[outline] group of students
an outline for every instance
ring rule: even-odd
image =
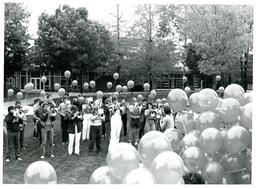
[[[143,135],[147,132],[154,130],[163,131],[174,126],[174,119],[171,113],[170,107],[166,104],[159,104],[148,101],[144,99],[138,102],[137,98],[133,98],[128,103],[125,98],[119,100],[117,96],[104,96],[95,100],[89,99],[84,99],[81,95],[71,98],[65,93],[58,108],[50,96],[43,100],[38,99],[34,101],[33,111],[34,111],[33,119],[35,127],[33,137],[38,138],[41,146],[41,151],[40,158],[44,159],[46,155],[46,144],[49,143],[49,156],[54,158],[53,150],[54,142],[54,129],[56,126],[56,116],[60,114],[60,121],[62,140],[62,146],[68,145],[68,154],[80,156],[80,143],[85,140],[89,140],[88,154],[94,153],[94,147],[96,143],[96,153],[101,152],[101,138],[104,137],[108,145],[108,151],[115,144],[120,142],[120,138],[122,133],[132,145],[136,146]],[[5,118],[7,132],[6,130],[7,143],[9,144],[13,142],[14,146],[16,159],[21,160],[19,153],[20,148],[25,149],[24,138],[25,127],[27,122],[25,113],[19,114],[22,109],[20,102],[17,102],[15,106],[8,107],[8,114]],[[6,161],[10,161],[9,149],[7,146]]]

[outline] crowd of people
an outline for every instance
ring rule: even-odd
[[[54,128],[58,127],[56,120],[60,116],[60,123],[63,146],[67,145],[67,151],[69,155],[80,155],[80,145],[81,141],[89,140],[88,154],[97,153],[101,152],[101,142],[102,138],[106,139],[109,151],[114,144],[119,143],[122,134],[133,146],[137,146],[140,139],[146,132],[156,130],[164,132],[166,129],[174,127],[174,119],[170,107],[166,104],[149,101],[145,99],[132,98],[129,103],[125,97],[121,99],[114,95],[95,99],[91,98],[85,98],[80,95],[76,97],[70,97],[66,93],[61,100],[62,102],[57,106],[49,94],[44,100],[38,99],[34,101],[33,109],[34,113],[33,118],[34,128],[33,137],[39,140],[41,148],[40,158],[44,159],[46,155],[46,144],[49,143],[49,156],[54,159]],[[6,128],[5,128],[6,158],[6,162],[10,162],[10,156],[11,144],[13,144],[15,151],[15,158],[21,161],[20,153],[20,149],[25,150],[26,146],[24,143],[24,135],[27,122],[26,114],[23,110],[20,102],[16,101],[15,106],[8,106],[8,113],[5,118]],[[96,144],[96,150],[93,149]]]

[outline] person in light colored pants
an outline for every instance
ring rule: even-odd
[[[121,117],[120,110],[116,110],[116,112],[112,115],[110,123],[111,127],[110,136],[109,151],[110,150],[112,146],[118,143],[119,143],[120,139],[120,135],[122,127],[122,122]]]
[[[83,116],[83,125],[82,138],[83,142],[85,140],[89,140],[89,136],[90,132],[91,120],[89,119],[93,116],[89,111],[89,109]]]
[[[80,144],[81,132],[78,132],[77,130],[77,126],[75,129],[75,133],[73,134],[74,133],[69,133],[69,139],[68,152],[70,156],[73,152],[73,148],[74,144],[75,141],[75,154],[79,155],[80,153]]]

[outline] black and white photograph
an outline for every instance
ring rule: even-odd
[[[2,82],[3,105],[1,114],[3,128],[2,149],[2,184],[133,184],[176,184],[180,185],[203,184],[227,185],[232,184],[252,184],[252,152],[253,72],[253,58],[254,4],[218,4],[213,1],[202,4],[191,4],[157,3],[133,3],[117,1],[38,1],[2,1],[3,8],[3,26],[0,33],[3,38],[1,56],[3,73]]]

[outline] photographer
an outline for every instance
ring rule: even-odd
[[[9,162],[10,160],[10,152],[12,148],[11,145],[12,142],[15,150],[15,158],[20,161],[23,160],[20,158],[19,149],[19,138],[20,126],[18,125],[22,124],[22,119],[17,116],[17,113],[19,112],[15,112],[15,110],[14,106],[9,106],[8,109],[8,113],[5,118],[5,120],[7,127],[7,134],[8,146],[6,150],[6,162]]]

